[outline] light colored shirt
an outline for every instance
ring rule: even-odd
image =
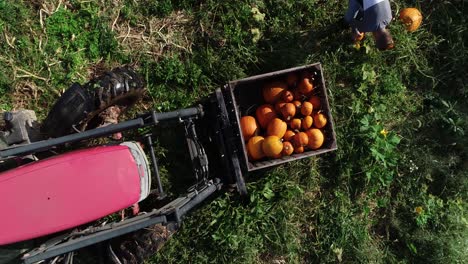
[[[364,0],[363,3],[363,9],[366,10],[370,7],[374,5],[384,1],[385,0]]]
[[[391,22],[392,18],[391,8],[389,0],[365,0],[361,2],[357,0],[349,0],[349,4],[345,19],[356,32],[373,32],[380,29],[385,28]]]

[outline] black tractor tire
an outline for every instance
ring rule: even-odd
[[[87,114],[93,112],[95,109],[93,102],[93,96],[88,93],[82,86],[75,82],[71,87],[67,89],[64,93],[53,106],[47,117],[42,124],[41,129],[41,133],[45,134],[49,137],[60,137],[71,133],[73,125],[77,124],[81,121],[86,118]]]
[[[134,70],[129,67],[120,67],[107,72],[83,85],[75,83],[59,98],[50,111],[47,117],[41,127],[41,132],[47,137],[60,137],[75,132],[94,128],[99,125],[99,114],[103,111],[112,106],[118,106],[126,109],[136,103],[142,96],[144,92],[144,81]]]
[[[108,252],[109,262],[115,264],[136,264],[143,263],[158,252],[174,233],[179,229],[179,225],[175,223],[169,223],[166,225],[157,224],[137,231],[113,240],[110,244],[110,248],[111,252]]]

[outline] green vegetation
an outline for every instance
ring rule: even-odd
[[[390,27],[396,41],[396,49],[384,52],[377,51],[370,35],[366,38],[360,50],[356,50],[349,41],[349,31],[339,23],[346,9],[347,1],[292,0],[276,1],[168,1],[61,1],[0,1],[0,109],[5,110],[21,107],[34,109],[43,117],[55,99],[74,81],[81,82],[103,69],[126,63],[135,64],[146,78],[150,95],[145,103],[163,112],[190,105],[230,80],[309,63],[322,62],[335,124],[339,149],[333,153],[292,163],[249,176],[249,200],[243,202],[234,194],[226,194],[207,203],[187,218],[182,228],[150,262],[155,263],[419,263],[463,263],[468,261],[467,183],[468,165],[468,100],[466,67],[468,34],[465,1],[392,1],[393,12],[412,5],[422,9],[424,25],[414,33],[407,33],[397,20]]]

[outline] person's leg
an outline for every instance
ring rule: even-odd
[[[362,6],[355,0],[349,0],[349,3],[347,11],[344,18],[347,23],[352,27],[353,27],[354,21],[354,17],[357,11],[358,12],[361,8],[362,10]]]
[[[376,44],[377,48],[381,50],[386,50],[393,49],[394,47],[394,42],[392,37],[390,33],[387,29],[383,28],[373,32],[373,34]]]
[[[363,12],[363,9],[361,4],[356,0],[349,0],[349,3],[347,11],[344,18],[345,22],[350,26],[351,26],[351,38],[353,42],[358,42],[364,38],[364,32],[360,32],[358,29],[358,25],[360,22],[355,19],[356,16],[358,12]]]

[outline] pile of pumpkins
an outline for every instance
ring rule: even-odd
[[[281,79],[277,79],[266,83],[262,88],[263,101],[255,110],[255,114],[241,116],[240,123],[243,137],[250,162],[265,159],[276,159],[296,153],[298,154],[308,150],[317,150],[322,146],[325,139],[323,129],[327,123],[327,115],[321,109],[321,99],[317,94],[315,89],[317,84],[315,79],[318,77],[316,72],[302,71],[304,72],[290,72]]]

